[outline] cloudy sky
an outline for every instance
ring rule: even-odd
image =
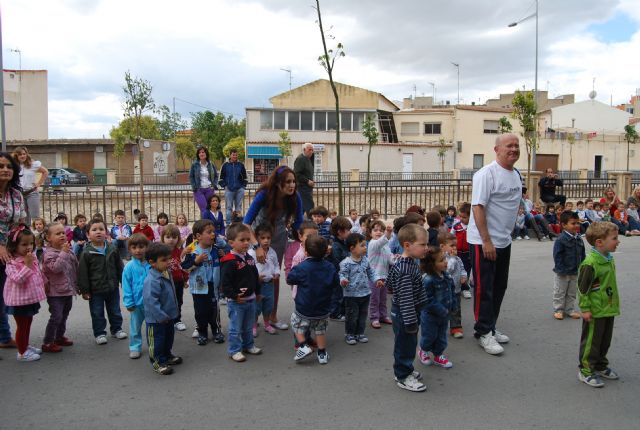
[[[49,73],[49,137],[100,137],[122,118],[121,89],[126,69],[152,83],[155,102],[171,106],[175,96],[177,111],[186,116],[205,107],[242,117],[246,106],[269,106],[268,98],[288,89],[288,74],[280,68],[292,68],[294,87],[326,76],[316,61],[322,49],[312,0],[6,0],[1,3],[4,68],[18,68],[19,56],[10,49],[20,49],[23,69],[47,69]],[[485,102],[487,98],[522,87],[533,88],[534,76],[535,19],[530,19],[511,29],[506,26],[535,12],[533,0],[397,0],[322,0],[323,21],[335,40],[344,43],[347,56],[336,64],[335,80],[381,92],[395,101],[413,94],[415,84],[418,95],[432,95],[431,81],[436,84],[436,99],[456,101],[457,94],[456,62],[460,64],[462,102]],[[640,0],[540,0],[540,22],[539,89],[549,89],[551,96],[574,92],[577,100],[587,99],[594,78],[599,101],[617,103],[627,101],[640,85]]]

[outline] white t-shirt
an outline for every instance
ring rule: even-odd
[[[207,188],[211,187],[211,180],[209,176],[209,172],[207,166],[207,164],[203,165],[200,162],[200,188]]]
[[[36,182],[36,178],[37,170],[42,166],[41,161],[33,160],[30,169],[23,165],[22,164],[20,173],[21,175],[20,180],[20,184],[24,191],[34,187]]]
[[[270,247],[266,256],[266,260],[264,264],[258,262],[256,256],[256,252],[253,248],[249,249],[248,254],[252,256],[256,262],[256,266],[260,275],[265,277],[263,282],[268,282],[272,281],[275,276],[279,276],[280,272],[280,264],[279,266],[277,255],[274,249]]]
[[[484,206],[488,231],[495,248],[505,248],[511,244],[511,233],[515,224],[522,196],[522,185],[519,173],[515,170],[507,170],[501,166],[495,161],[484,167],[474,174],[473,178],[472,199],[471,204]],[[470,244],[482,245],[482,240],[475,222],[472,210],[467,232],[467,239]]]

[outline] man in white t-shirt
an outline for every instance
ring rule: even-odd
[[[510,338],[496,330],[496,323],[507,286],[510,260],[511,242],[511,233],[514,227],[522,195],[522,178],[514,166],[520,155],[519,138],[513,134],[504,134],[497,138],[495,144],[496,160],[476,172],[473,177],[472,200],[472,210],[467,232],[475,290],[474,291],[475,336],[487,353],[495,355],[505,351],[499,343],[507,343]]]

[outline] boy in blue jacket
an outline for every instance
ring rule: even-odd
[[[130,313],[130,350],[129,357],[132,359],[137,359],[141,357],[142,337],[142,324],[145,319],[143,300],[143,287],[145,279],[151,266],[145,259],[145,255],[149,242],[145,235],[141,233],[136,233],[129,238],[128,243],[128,251],[132,258],[125,267],[122,274],[123,304]]]
[[[174,339],[174,321],[178,314],[178,308],[174,285],[168,270],[171,260],[171,250],[167,245],[160,243],[151,243],[147,249],[146,258],[151,268],[144,282],[143,291],[143,298],[149,355],[154,371],[159,374],[166,375],[173,373],[172,365],[177,365],[183,362],[181,357],[173,355],[172,350]]]
[[[574,319],[580,319],[580,313],[575,310],[575,300],[576,302],[578,270],[580,265],[585,258],[586,254],[583,240],[579,232],[579,227],[580,221],[579,216],[576,212],[566,211],[560,215],[560,221],[563,231],[558,237],[554,244],[553,253],[555,278],[553,298],[554,318],[558,320],[564,319],[565,314]]]

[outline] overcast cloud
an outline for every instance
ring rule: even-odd
[[[294,87],[326,76],[316,60],[322,50],[312,0],[186,0],[178,2],[167,0],[6,0],[2,10],[4,68],[18,68],[18,55],[8,50],[20,48],[23,68],[49,70],[49,137],[102,137],[121,117],[121,87],[125,70],[150,81],[154,87],[155,102],[171,106],[173,97],[242,117],[246,106],[269,106],[268,98],[288,89],[288,75],[279,68],[292,67]],[[401,0],[394,2],[379,0],[322,0],[323,20],[337,41],[343,42],[347,54],[336,66],[337,81],[381,92],[395,101],[411,95],[415,83],[418,95],[432,95],[431,81],[436,83],[437,100],[457,101],[456,69],[449,62],[461,63],[461,97],[465,103],[476,102],[524,87],[533,88],[534,67],[535,19],[531,19],[511,29],[506,25],[535,12],[533,0],[492,1],[488,0]],[[578,101],[586,98],[595,76],[599,101],[625,103],[640,85],[640,0],[540,0],[540,37],[539,88],[549,90],[552,96],[574,92]],[[200,108],[177,100],[176,110],[186,116]]]

